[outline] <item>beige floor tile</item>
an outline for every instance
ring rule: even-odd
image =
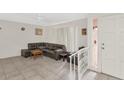
[[[21,75],[18,75],[8,78],[8,80],[24,80],[25,78]]]
[[[103,74],[98,74],[95,79],[100,80],[108,80],[108,76]]]
[[[119,80],[116,78],[112,77],[108,77],[108,80]]]
[[[5,73],[10,72],[16,71],[16,68],[14,67],[4,67],[3,69]]]
[[[11,57],[13,58],[0,59],[0,80],[6,79],[13,80],[25,80],[23,79],[30,80],[43,80],[41,79],[46,80],[68,80],[70,79],[69,74],[70,76],[69,71],[69,63],[65,62],[64,62],[61,60],[57,61],[48,57],[40,57],[34,60],[35,59],[30,58],[16,57]],[[113,80],[116,79],[116,80],[118,79],[107,75],[88,70],[84,75],[82,79],[83,80],[107,80],[105,79],[109,80]]]
[[[16,71],[10,72],[5,73],[7,79],[10,78],[14,77],[18,75],[22,75],[21,74],[19,71],[15,70]]]
[[[84,75],[82,79],[85,80],[94,80],[96,78],[97,74],[96,72],[91,71],[87,71]]]
[[[3,73],[4,72],[3,68],[0,68],[0,73]]]
[[[39,75],[34,75],[36,76],[33,76],[27,79],[30,80],[44,80],[44,78]]]
[[[22,75],[27,79],[33,76],[39,75],[38,74],[38,73],[32,70],[33,71],[30,71],[22,72]]]
[[[25,66],[22,66],[17,68],[20,72],[32,71],[32,68],[30,67]]]
[[[6,78],[5,74],[0,74],[0,80],[5,80]]]
[[[54,80],[53,79],[56,75],[56,74],[50,71],[46,70],[41,70],[43,71],[38,71],[38,72],[40,75],[41,76],[47,80],[52,80],[50,79]]]

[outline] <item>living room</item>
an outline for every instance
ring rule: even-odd
[[[0,13],[0,39],[1,45],[0,56],[0,80],[13,80],[11,79],[19,80],[68,80],[73,79],[94,80],[117,80],[123,78],[123,70],[118,72],[118,76],[112,74],[115,72],[110,72],[115,70],[112,65],[108,70],[109,62],[105,63],[104,68],[102,68],[104,61],[101,61],[101,54],[104,49],[104,43],[101,44],[101,40],[102,36],[99,34],[105,34],[100,31],[99,32],[97,28],[105,30],[101,27],[106,24],[110,25],[109,22],[101,23],[105,21],[101,20],[112,16],[112,18],[115,19],[117,14],[96,14],[76,13]],[[118,19],[124,15],[117,15]],[[110,53],[112,53],[110,48],[112,47],[108,46]],[[103,69],[106,73],[101,73]],[[114,70],[110,70],[110,68],[113,69]],[[123,69],[123,66],[120,68]],[[108,43],[108,39],[106,42]],[[107,57],[111,57],[110,55]],[[116,21],[113,22],[116,23]],[[120,22],[122,21],[117,21]]]
[[[48,66],[52,64],[49,61],[55,61],[56,63],[57,64],[53,63],[54,64],[53,66],[60,65],[62,65],[57,67],[59,68],[64,68],[64,66],[68,65],[67,69],[68,69],[66,72],[62,72],[62,73],[59,78],[57,76],[57,79],[67,79],[63,74],[66,74],[65,73],[69,71],[69,65],[70,64],[65,62],[67,58],[69,59],[70,54],[75,52],[82,48],[87,47],[87,35],[82,32],[83,29],[87,29],[87,18],[83,17],[86,14],[73,14],[75,13],[69,14],[48,14],[50,13],[42,14],[44,13],[38,14],[39,13],[25,14],[22,13],[18,14],[10,13],[6,14],[2,13],[4,14],[0,14],[0,25],[1,23],[0,32],[1,52],[0,51],[1,71],[1,79],[29,79],[33,76],[36,76],[32,79],[56,79],[52,77],[52,75],[47,76],[47,70],[45,74],[46,75],[41,78],[32,74],[34,72],[31,72],[32,68],[30,69],[26,69],[32,64],[36,64],[39,65],[41,61],[47,61],[50,63]],[[19,73],[25,74],[23,78]],[[57,17],[61,17],[55,20],[51,20]],[[43,18],[45,18],[46,23],[44,21],[42,24]],[[62,51],[63,52],[64,50],[64,56],[61,52]],[[24,70],[25,71],[20,71],[20,69]],[[53,69],[51,66],[51,69],[47,69],[49,70]],[[29,77],[25,76],[29,74]],[[43,75],[44,74],[42,72],[41,75]],[[62,17],[65,16],[65,19]],[[36,50],[37,48],[37,51],[35,51],[32,50]],[[39,48],[41,50],[39,51],[38,50]],[[42,63],[41,63],[42,66],[44,64]],[[38,55],[37,52],[38,51],[39,53]],[[24,67],[27,65],[28,67]],[[18,69],[16,68],[21,68],[19,69]],[[71,16],[72,18],[69,17]],[[42,54],[41,52],[42,49]],[[57,51],[58,51],[60,52],[56,52]],[[68,58],[67,56],[68,53]],[[20,62],[23,61],[25,62]],[[55,73],[50,73],[53,74]]]
[[[0,56],[0,58],[3,58],[15,56],[20,56],[20,50],[22,49],[26,49],[28,43],[43,42],[53,43],[58,44],[62,44],[66,45],[68,51],[72,52],[76,50],[78,50],[78,48],[83,46],[87,46],[86,36],[82,36],[81,33],[81,31],[77,31],[87,27],[87,19],[83,19],[69,22],[61,24],[62,25],[45,26],[35,25],[29,24],[22,22],[18,22],[14,20],[15,21],[8,21],[6,18],[5,20],[1,20],[0,23],[2,24],[1,27],[1,33],[0,35],[1,39],[0,39],[2,43],[1,46],[2,50]],[[33,30],[36,30],[36,28],[40,28],[43,29],[42,35],[34,35],[37,33]],[[18,15],[16,14],[5,14],[5,17],[6,16]],[[22,14],[18,14],[19,15],[24,15]],[[67,40],[71,40],[70,42]],[[3,16],[4,14],[1,14]],[[21,29],[25,28],[24,29],[24,30]],[[74,43],[75,41],[76,43],[76,44]],[[60,31],[63,30],[65,31]],[[37,13],[36,15],[38,15]],[[71,34],[72,32],[72,36]],[[3,41],[4,39],[4,43]],[[61,33],[58,33],[59,32]],[[73,38],[74,37],[76,38]],[[83,43],[80,43],[81,42]],[[11,45],[13,46],[10,46]]]
[[[124,65],[124,42],[123,44],[124,36],[124,1],[122,0],[58,0],[1,0],[0,5],[0,81],[0,85],[1,93],[37,93],[52,93],[66,93],[64,92],[73,93],[80,93],[84,92],[89,93],[95,92],[96,93],[102,92],[104,93],[108,92],[112,93],[121,92],[123,93]]]

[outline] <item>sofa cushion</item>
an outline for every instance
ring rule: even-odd
[[[63,49],[57,49],[54,51],[59,52],[63,52]]]
[[[51,50],[54,48],[52,47],[54,46],[50,45],[47,47]]]
[[[56,54],[55,53],[53,50],[47,49],[46,48],[42,50],[44,51],[44,52],[52,54]]]
[[[45,46],[39,46],[38,48],[42,50],[46,48]]]
[[[42,44],[44,43],[37,43],[37,45],[36,43],[37,47],[45,46]]]
[[[51,54],[55,54],[55,52],[51,50],[46,51]]]
[[[37,48],[36,43],[31,43],[29,44],[28,45],[28,49],[31,50],[36,49]]]

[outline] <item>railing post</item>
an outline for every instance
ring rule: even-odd
[[[78,81],[80,76],[79,70],[80,72],[79,67],[80,67],[79,63],[80,65],[79,61],[79,52],[77,55],[78,57],[77,59],[78,63],[78,68],[77,69],[78,73],[77,71],[78,77]]]
[[[88,52],[88,48],[84,48],[84,49],[78,51],[70,56],[70,78],[73,79],[71,78],[76,79],[81,79],[83,74],[84,74],[87,69],[88,59],[87,60],[88,56],[87,58],[88,55],[86,55]],[[77,63],[78,65],[76,69],[76,62],[75,61],[79,62]],[[77,71],[77,75],[76,73]]]
[[[74,57],[74,65],[73,63],[74,67],[74,79],[76,79],[76,75],[75,70],[76,70],[75,66],[76,64],[75,63],[75,59],[76,55],[72,56]]]
[[[72,56],[70,56],[70,78],[71,80],[73,75],[72,74]]]

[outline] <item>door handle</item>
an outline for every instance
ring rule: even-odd
[[[106,44],[102,43],[102,47],[101,47],[103,51],[105,49],[104,46]]]
[[[101,44],[104,46],[104,43]]]
[[[102,47],[103,50],[106,48]]]

